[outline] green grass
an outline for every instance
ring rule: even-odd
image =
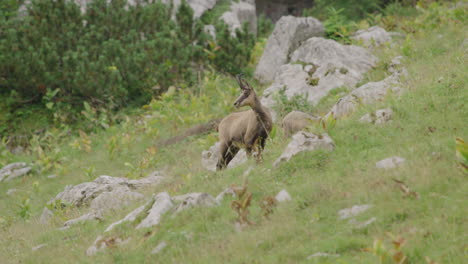
[[[61,160],[56,169],[0,184],[0,258],[2,263],[257,263],[377,263],[379,258],[361,249],[371,247],[376,238],[385,239],[388,231],[408,240],[403,249],[409,263],[425,263],[426,256],[440,263],[462,264],[466,260],[468,239],[466,233],[468,226],[466,205],[468,189],[466,176],[456,165],[454,137],[458,136],[467,139],[468,102],[466,49],[463,45],[467,29],[466,25],[448,22],[434,29],[426,29],[408,37],[402,45],[386,46],[376,52],[383,64],[400,53],[408,53],[403,62],[410,74],[403,82],[404,93],[400,98],[389,96],[384,102],[362,107],[348,119],[339,120],[330,134],[337,146],[334,152],[304,152],[276,168],[271,165],[288,143],[280,131],[267,142],[263,165],[255,165],[253,161],[236,168],[217,173],[205,171],[201,165],[201,152],[216,141],[216,133],[188,138],[174,145],[157,149],[154,156],[146,151],[159,139],[173,135],[192,125],[232,111],[231,105],[238,92],[234,81],[216,75],[208,76],[197,95],[183,94],[172,99],[166,98],[167,108],[155,101],[145,108],[145,114],[153,114],[151,119],[133,115],[128,121],[102,132],[90,135],[92,151],[88,153],[69,145],[74,139],[62,143],[46,142],[45,148],[58,149]],[[92,165],[95,169],[94,176],[103,175],[138,177],[154,170],[165,170],[169,180],[163,185],[145,190],[147,196],[165,190],[174,195],[190,192],[207,192],[215,196],[230,184],[243,184],[242,174],[252,164],[248,188],[253,194],[250,218],[256,224],[237,233],[234,224],[236,215],[230,207],[231,198],[226,198],[219,207],[191,209],[180,213],[177,217],[165,216],[160,225],[149,230],[134,230],[134,224],[125,224],[108,235],[132,239],[124,246],[110,248],[92,257],[86,257],[85,251],[109,224],[121,218],[141,204],[136,204],[106,215],[104,221],[79,224],[64,231],[57,230],[66,220],[79,216],[85,209],[70,208],[60,212],[45,226],[39,224],[39,217],[45,204],[66,186],[92,180],[85,172]],[[345,221],[338,219],[337,211],[357,204],[373,204],[373,208],[358,216],[360,222],[376,216],[377,221],[363,229],[356,229]],[[259,201],[265,196],[273,195],[284,188],[293,196],[293,201],[279,205],[269,219],[260,217]],[[386,107],[394,109],[394,120],[382,127],[356,122],[362,115]],[[402,167],[386,171],[375,168],[375,162],[393,155],[403,156],[407,161]],[[401,180],[420,195],[419,199],[405,197],[394,182],[394,178]],[[25,220],[19,217],[21,201],[30,198],[30,218]],[[323,258],[307,260],[307,256],[317,252],[340,254],[338,258]],[[385,69],[382,65],[367,75],[370,81],[382,79]],[[112,159],[108,147],[111,137],[116,137],[118,150]],[[163,240],[169,245],[157,255],[150,255],[150,251]],[[25,154],[8,160],[36,161],[38,156]],[[49,244],[34,253],[30,248],[43,243]],[[5,192],[12,187],[19,190],[9,197]],[[126,161],[139,169],[135,171],[124,165]],[[323,108],[334,100],[324,99]],[[56,179],[47,179],[49,174],[58,174]],[[150,164],[138,166],[146,158]]]

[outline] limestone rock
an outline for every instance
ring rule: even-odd
[[[13,188],[14,189],[8,189],[6,193],[8,196],[12,195],[17,192],[17,189]]]
[[[365,105],[369,104],[373,104],[379,101],[382,101],[389,92],[392,92],[398,95],[402,92],[400,85],[399,76],[398,74],[394,74],[381,81],[375,82],[369,82],[354,90],[349,94],[340,99],[332,108],[330,112],[326,115],[333,113],[335,118],[341,118],[347,116],[351,114],[357,109],[359,105],[363,104]]]
[[[215,198],[209,194],[205,193],[191,193],[189,194],[181,195],[173,197],[173,201],[179,202],[179,203],[175,208],[175,213],[177,213],[186,209],[193,207],[201,206],[205,207],[209,207],[213,206],[217,204],[217,202]]]
[[[70,204],[78,207],[89,206],[89,204],[94,211],[100,211],[104,212],[112,209],[116,209],[126,205],[131,201],[143,198],[143,195],[137,191],[137,190],[147,186],[152,186],[160,184],[163,178],[158,171],[147,177],[136,180],[130,180],[126,178],[113,177],[104,175],[97,178],[92,182],[83,183],[73,186],[67,186],[64,191],[60,193],[48,203],[53,203],[58,200],[64,204]]]
[[[153,203],[155,201],[153,200],[149,200],[151,201],[146,204],[137,208],[131,212],[122,219],[109,225],[104,232],[106,232],[110,231],[116,226],[121,224],[125,222],[131,222],[135,221],[137,217],[141,214],[148,205]]]
[[[110,245],[115,246],[126,244],[132,239],[130,238],[124,240],[118,237],[116,238],[113,237],[109,238],[104,238],[100,235],[94,242],[92,246],[91,246],[87,249],[86,253],[88,256],[92,256],[96,254],[96,253],[105,249]]]
[[[85,214],[77,218],[69,220],[64,223],[64,227],[69,227],[78,223],[86,221],[95,220],[101,221],[102,219],[102,214],[99,212],[92,212]]]
[[[279,69],[272,85],[265,90],[261,102],[265,105],[270,108],[275,105],[274,97],[283,89],[285,96],[289,99],[297,95],[304,96],[311,104],[315,105],[333,89],[341,87],[346,87],[352,90],[359,81],[363,78],[364,74],[374,66],[377,59],[366,50],[360,47],[348,45],[343,45],[333,40],[325,39],[316,37],[312,37],[306,41],[295,51],[291,54],[291,63],[282,65]]]
[[[283,189],[283,190],[280,191],[275,197],[275,199],[279,202],[283,202],[292,200],[291,196],[290,195],[287,191]]]
[[[322,257],[338,257],[341,255],[337,254],[333,254],[324,252],[318,252],[308,256],[307,259],[308,260],[315,258]]]
[[[43,210],[43,211],[40,218],[40,223],[44,225],[48,223],[49,221],[53,216],[54,215],[52,211],[45,207]]]
[[[202,164],[205,169],[215,172],[216,170],[216,165],[220,156],[219,150],[220,148],[220,142],[217,142],[217,143],[209,148],[209,150],[205,151],[202,152]],[[227,169],[228,168],[232,168],[240,165],[246,162],[247,161],[247,157],[246,153],[244,149],[241,149],[231,161],[228,165]]]
[[[218,195],[215,199],[217,204],[220,204],[224,198],[224,196],[229,195],[231,195],[232,198],[235,198],[236,196],[236,195],[232,188],[228,187],[230,188],[227,188],[219,194]]]
[[[167,192],[157,194],[154,198],[154,202],[152,206],[147,212],[148,214],[145,219],[143,219],[140,223],[136,228],[136,229],[152,227],[153,226],[159,224],[160,221],[163,214],[164,214],[172,208],[173,208],[174,204],[172,202],[171,198]]]
[[[291,141],[278,159],[274,162],[274,166],[278,166],[281,162],[285,161],[289,161],[293,156],[301,152],[306,151],[311,151],[315,150],[322,149],[330,151],[333,151],[335,146],[332,139],[327,134],[317,135],[311,133],[300,131],[293,136]]]
[[[215,25],[205,25],[203,28],[203,30],[204,32],[209,34],[213,39],[214,40],[216,40],[216,30],[214,26]]]
[[[33,252],[38,250],[48,245],[47,243],[43,243],[45,244],[41,244],[34,247],[32,249]]]
[[[18,162],[16,163],[12,163],[5,166],[1,169],[0,170],[0,182],[3,181],[9,181],[15,178],[25,175],[31,171],[32,169],[26,163],[22,162]]]
[[[167,248],[167,243],[163,241],[164,242],[159,243],[151,252],[152,255],[157,254],[162,251],[166,246]]]
[[[340,220],[341,219],[346,219],[354,217],[366,211],[371,208],[372,208],[372,205],[366,204],[362,205],[357,205],[353,206],[350,208],[343,209],[338,212]]]
[[[317,19],[310,17],[303,17],[283,16],[276,24],[273,32],[268,39],[266,46],[255,72],[255,78],[264,83],[269,82],[273,80],[280,66],[289,62],[289,57],[293,51],[297,49],[303,41],[315,36],[319,37],[324,35],[324,27]]]
[[[247,22],[249,26],[248,28],[250,33],[256,35],[257,31],[257,22],[256,9],[254,4],[248,2],[242,1],[236,2],[232,1],[230,10],[224,13],[220,18],[223,21],[229,26],[229,28],[234,35],[237,29],[241,29],[243,24]]]
[[[392,109],[388,108],[384,109],[377,110],[375,113],[369,113],[365,115],[359,119],[360,122],[376,124],[383,124],[388,122],[392,120],[393,113]]]
[[[374,26],[367,29],[364,29],[356,31],[351,38],[355,40],[362,41],[366,47],[374,47],[379,46],[387,42],[391,42],[392,40],[392,34],[388,32],[384,29],[378,26]]]
[[[396,156],[393,156],[380,161],[376,163],[376,167],[378,168],[385,169],[390,169],[395,168],[401,165],[406,161],[404,158]]]
[[[289,136],[292,135],[310,125],[311,125],[312,122],[317,121],[321,118],[320,117],[314,116],[311,115],[300,111],[291,111],[291,112],[287,114],[284,118],[282,122],[282,126],[285,136]]]

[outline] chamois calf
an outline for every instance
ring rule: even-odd
[[[251,110],[233,113],[224,118],[220,123],[218,127],[220,144],[220,157],[217,163],[217,170],[221,170],[225,168],[238,152],[240,148],[245,148],[249,158],[254,151],[254,156],[257,162],[262,162],[261,153],[265,145],[266,140],[272,128],[272,119],[268,109],[264,108],[261,103],[255,92],[247,82],[243,79],[240,73],[236,78],[242,92],[238,99],[235,101],[234,106],[237,108],[244,106],[249,106]]]

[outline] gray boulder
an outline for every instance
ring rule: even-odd
[[[293,136],[291,141],[278,159],[274,162],[274,166],[278,166],[281,162],[288,161],[294,156],[299,153],[305,151],[311,151],[315,150],[322,149],[330,151],[333,151],[335,147],[332,139],[327,134],[317,135],[311,133],[300,131]]]
[[[283,16],[276,24],[273,32],[268,39],[266,46],[255,72],[255,78],[263,83],[272,82],[281,65],[288,63],[291,53],[299,47],[303,41],[315,36],[319,37],[324,35],[324,27],[317,19],[310,17],[303,17]]]
[[[235,35],[235,30],[242,28],[243,23],[247,22],[249,26],[249,32],[256,35],[257,31],[257,22],[256,9],[254,4],[248,2],[242,1],[237,2],[233,1],[231,4],[230,10],[224,13],[220,18],[223,21],[228,25],[233,35]]]
[[[54,213],[52,211],[45,207],[43,210],[43,211],[40,218],[40,223],[44,225],[47,224],[54,215]]]
[[[104,175],[97,178],[92,182],[88,182],[72,186],[67,186],[64,191],[60,193],[48,203],[53,204],[58,201],[65,205],[70,204],[78,207],[89,206],[95,211],[105,212],[114,209],[120,208],[127,205],[132,201],[143,198],[143,195],[136,191],[146,186],[154,186],[159,184],[163,181],[163,176],[154,176],[160,174],[158,172],[145,178],[134,180],[130,180],[126,178],[113,177]]]
[[[25,175],[29,173],[32,169],[26,163],[22,162],[18,162],[16,163],[12,163],[5,166],[1,169],[0,170],[0,182],[5,181],[9,181],[15,178],[17,178]]]
[[[102,214],[99,212],[92,212],[85,214],[77,218],[69,220],[64,223],[64,227],[69,227],[78,223],[92,220],[96,220],[101,221],[102,219]]]
[[[215,172],[216,170],[216,165],[220,156],[220,142],[217,142],[216,144],[212,146],[207,150],[202,152],[202,164],[205,169]],[[227,168],[231,168],[236,167],[246,162],[247,160],[247,155],[244,149],[241,149],[231,161],[229,164]]]
[[[314,37],[305,42],[291,54],[291,62],[280,67],[274,80],[273,84],[264,91],[264,96],[261,101],[266,107],[271,107],[275,105],[275,96],[279,91],[284,90],[285,95],[290,99],[294,96],[299,95],[305,96],[310,103],[315,105],[334,88],[343,87],[347,87],[352,90],[363,77],[363,75],[375,65],[377,59],[366,50],[360,47],[348,45],[343,45],[333,40]]]

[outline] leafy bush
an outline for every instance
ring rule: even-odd
[[[226,25],[219,24],[217,42],[210,41],[211,37],[203,31],[203,24],[201,20],[193,19],[193,11],[184,0],[180,6],[173,22],[171,7],[158,1],[146,0],[139,1],[138,5],[127,7],[127,0],[95,0],[87,4],[87,12],[82,14],[79,7],[74,1],[60,0],[33,0],[28,8],[28,13],[25,17],[10,19],[0,18],[0,94],[13,100],[9,112],[13,113],[19,108],[31,103],[41,104],[55,122],[61,124],[67,124],[82,120],[92,120],[91,124],[106,127],[109,119],[109,110],[119,109],[130,103],[144,104],[173,86],[186,87],[194,85],[199,79],[203,64],[211,63],[220,71],[234,74],[242,71],[246,67],[256,38],[247,32],[245,27],[232,36]],[[5,3],[17,3],[12,0],[0,4],[0,12],[4,13],[9,10],[16,10]],[[80,116],[82,111],[93,115]],[[84,108],[84,101],[88,103],[88,109]],[[209,58],[210,52],[215,56]],[[13,114],[11,119],[17,118]]]
[[[274,25],[272,21],[267,17],[264,14],[260,14],[257,21],[257,37],[260,38],[264,37],[268,37],[274,28]]]
[[[255,45],[255,37],[248,30],[248,24],[244,22],[242,29],[237,29],[234,36],[226,23],[221,22],[216,25],[217,39],[216,45],[212,46],[210,52],[211,56],[210,57],[213,64],[217,69],[225,73],[229,73],[234,75],[243,72],[243,69],[248,65],[250,56]]]

